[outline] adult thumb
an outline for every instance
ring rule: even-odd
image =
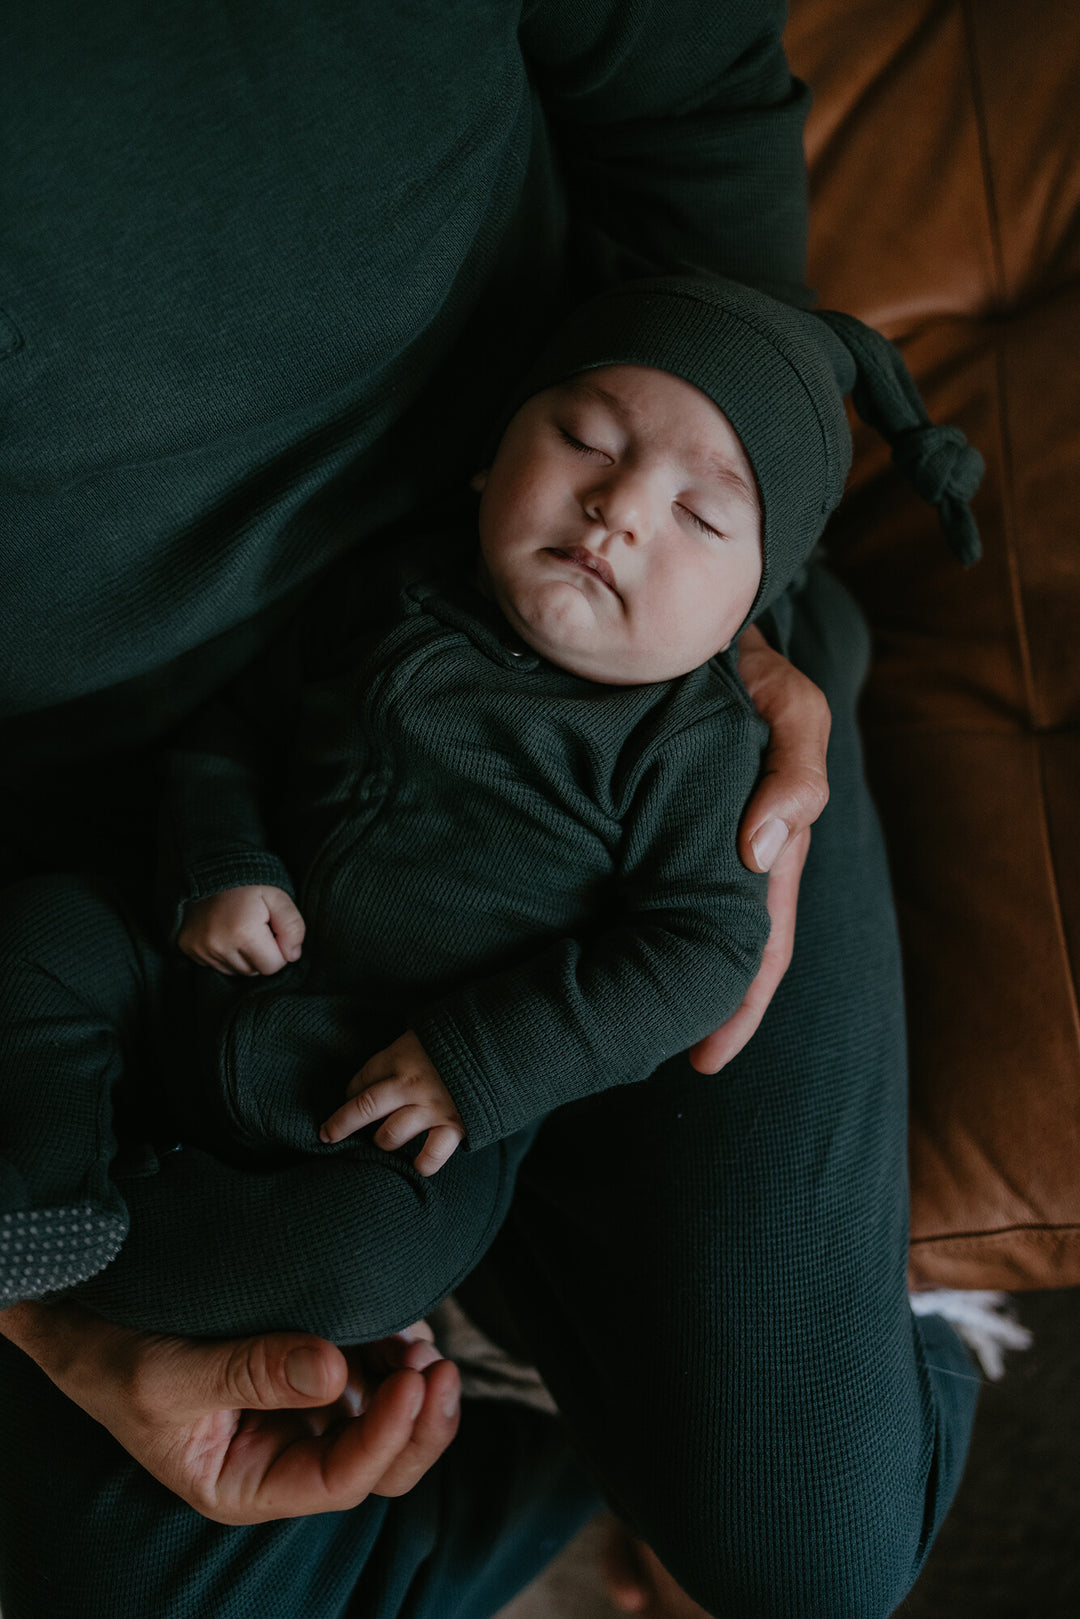
[[[202,1385],[203,1403],[206,1410],[301,1408],[330,1404],[341,1395],[348,1379],[348,1367],[344,1355],[336,1346],[315,1337],[292,1333],[276,1333],[210,1345],[188,1344],[189,1350],[203,1358],[200,1365],[188,1368]]]

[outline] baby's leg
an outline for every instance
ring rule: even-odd
[[[110,1179],[109,1166],[117,1148],[112,1121],[114,1089],[132,1062],[149,988],[156,978],[155,960],[105,894],[81,879],[58,876],[27,880],[0,893],[0,1304],[39,1296],[91,1276],[112,1260],[127,1234],[128,1218],[124,1200]]]
[[[228,1336],[289,1328],[313,1332],[340,1344],[372,1341],[409,1325],[453,1291],[486,1251],[508,1211],[517,1169],[534,1132],[526,1131],[474,1153],[460,1149],[438,1173],[425,1178],[413,1168],[414,1147],[390,1154],[361,1141],[350,1154],[311,1157],[264,1171],[236,1167],[189,1145],[163,1156],[155,1174],[118,1177],[131,1211],[131,1233],[115,1262],[75,1290],[80,1302],[110,1320],[146,1330],[191,1336]]]
[[[52,1011],[51,1021],[38,1014],[26,1044],[42,1075],[23,1087],[18,1116],[34,1134],[20,1156],[37,1167],[58,1128],[52,1115],[70,1111],[78,1126],[63,1138],[64,1168],[34,1199],[69,1202],[73,1183],[99,1212],[106,1198],[131,1228],[114,1234],[115,1259],[82,1270],[75,1296],[99,1314],[126,1325],[167,1333],[224,1336],[293,1327],[345,1343],[375,1340],[420,1318],[459,1284],[490,1244],[509,1206],[516,1171],[530,1140],[528,1131],[474,1153],[461,1148],[436,1174],[426,1178],[414,1168],[415,1146],[387,1153],[360,1135],[334,1149],[320,1145],[316,1127],[340,1095],[340,1079],[308,1109],[306,1085],[326,1086],[326,1066],[348,1073],[369,1014],[346,1015],[337,998],[244,986],[207,972],[192,1003],[185,1000],[189,974],[171,972],[94,894],[78,896],[96,947],[62,953],[29,889],[20,930],[34,929],[31,988]],[[160,1156],[127,1147],[146,1138],[145,1124],[129,1131],[126,1109],[120,1119],[121,1154],[114,1160],[110,1085],[133,1069],[147,1076],[139,1092],[168,1093],[169,1127],[183,1142]],[[231,1057],[231,1118],[241,1080],[255,1135],[260,1125],[277,1150],[256,1160],[241,1154],[215,1111],[214,1069],[201,1061],[207,1044]],[[239,1006],[224,1043],[202,1002],[219,993]],[[66,1088],[75,1101],[33,1108],[33,1093],[55,1097]],[[136,1048],[145,1027],[145,1055]]]

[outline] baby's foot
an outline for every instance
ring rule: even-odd
[[[127,1234],[128,1220],[120,1214],[105,1212],[87,1201],[73,1206],[19,1210],[0,1215],[0,1306],[35,1298],[66,1288],[92,1276],[109,1264],[119,1251]]]

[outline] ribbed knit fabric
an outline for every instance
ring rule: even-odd
[[[521,1171],[512,1209],[489,1260],[530,1354],[618,1510],[710,1613],[747,1619],[882,1619],[898,1607],[920,1567],[958,1483],[979,1381],[973,1363],[944,1322],[911,1317],[906,1294],[907,1237],[905,1040],[897,939],[884,902],[889,886],[875,813],[861,781],[853,701],[867,647],[853,609],[834,582],[812,568],[807,590],[796,600],[791,653],[831,698],[830,803],[816,826],[803,879],[793,962],[755,1038],[720,1076],[702,1078],[677,1058],[647,1083],[562,1111],[547,1122]],[[709,1481],[690,1505],[682,1492],[690,1478]],[[664,1483],[682,1503],[657,1511]]]
[[[372,1496],[355,1510],[241,1528],[223,1527],[196,1514],[146,1475],[101,1428],[42,1378],[28,1358],[0,1339],[0,1379],[4,1392],[4,1427],[0,1442],[0,1546],[4,1551],[3,1619],[342,1619],[488,1619],[536,1575],[602,1502],[556,1421],[536,1411],[487,1403],[464,1410],[460,1434],[442,1460],[412,1491],[397,1499]],[[39,1496],[26,1485],[38,1457],[48,1461],[49,1487]],[[51,1447],[63,1444],[63,1467]]]

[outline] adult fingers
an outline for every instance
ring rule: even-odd
[[[337,1510],[354,1504],[379,1488],[384,1477],[392,1476],[395,1465],[412,1442],[415,1428],[429,1396],[423,1373],[412,1369],[403,1369],[392,1373],[378,1384],[363,1415],[347,1423],[326,1447],[321,1463],[326,1488],[336,1504],[326,1510]]]
[[[348,1351],[351,1363],[355,1358],[359,1364],[362,1376],[383,1377],[393,1371],[405,1368],[422,1371],[435,1362],[444,1358],[434,1342],[434,1332],[427,1321],[420,1321],[399,1332]]]
[[[348,1365],[348,1379],[342,1394],[334,1404],[308,1415],[325,1419],[320,1433],[336,1422],[363,1414],[371,1405],[374,1391],[385,1378],[395,1372],[406,1369],[421,1372],[444,1357],[434,1343],[431,1327],[422,1321],[409,1328],[370,1343],[348,1347],[344,1351]]]
[[[770,742],[764,757],[762,775],[744,813],[739,836],[739,855],[750,870],[770,871],[790,838],[815,822],[828,800],[826,758],[831,719],[826,698],[808,678],[768,646],[760,632],[752,628],[745,633],[740,644],[739,671],[760,715],[770,727]]]
[[[362,1502],[389,1471],[410,1442],[425,1399],[423,1374],[407,1369],[390,1375],[377,1387],[361,1415],[347,1416],[323,1432],[307,1432],[291,1413],[248,1411],[232,1436],[210,1490],[196,1491],[192,1504],[206,1516],[224,1524],[247,1524],[349,1509]]]
[[[425,1389],[424,1400],[407,1442],[393,1459],[371,1492],[385,1496],[400,1496],[412,1488],[442,1454],[454,1438],[460,1421],[460,1375],[451,1361],[439,1360],[424,1373]]]
[[[310,1489],[310,1456],[317,1455],[326,1498],[317,1506],[313,1501],[306,1510],[344,1510],[359,1503],[370,1493],[391,1496],[405,1494],[439,1458],[457,1432],[460,1406],[460,1378],[452,1363],[439,1359],[423,1373],[408,1368],[392,1373],[381,1382],[363,1415],[346,1423],[330,1441],[302,1441],[280,1458],[267,1482],[274,1494],[298,1503],[301,1491]]]
[[[414,1342],[418,1340],[424,1340],[433,1344],[435,1340],[434,1330],[426,1319],[421,1319],[399,1333],[394,1335],[395,1338],[409,1342]]]
[[[731,1018],[719,1029],[694,1045],[689,1052],[690,1063],[699,1072],[712,1075],[724,1067],[744,1048],[758,1028],[772,998],[790,963],[793,951],[799,885],[810,843],[810,830],[796,833],[770,874],[767,900],[771,922],[770,936],[764,951],[760,968],[749,988],[742,1004]]]

